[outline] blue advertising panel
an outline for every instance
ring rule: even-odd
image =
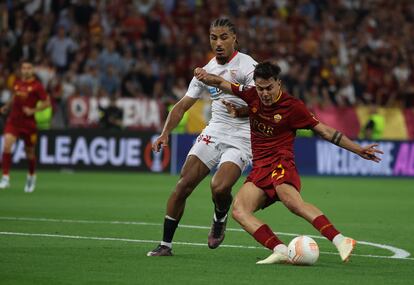
[[[362,159],[357,155],[336,146],[329,142],[315,138],[297,138],[295,142],[295,159],[300,175],[352,176],[403,176],[414,177],[414,142],[410,141],[380,141],[378,147],[385,153],[381,155],[382,161],[378,163]],[[177,175],[183,165],[187,154],[196,139],[196,135],[174,135],[172,139],[172,150],[171,173]],[[372,143],[368,141],[359,141],[363,146]]]

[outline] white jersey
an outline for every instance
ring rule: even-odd
[[[250,131],[249,118],[235,118],[231,117],[225,106],[221,101],[223,99],[232,103],[239,107],[248,105],[238,97],[233,95],[224,93],[217,88],[206,85],[194,77],[189,86],[186,96],[199,99],[204,91],[209,91],[212,101],[212,116],[208,124],[208,129],[218,134],[222,133],[223,134],[239,137],[250,138]],[[255,66],[257,63],[253,58],[240,52],[236,52],[236,53],[229,62],[223,65],[217,63],[216,59],[214,58],[206,65],[202,68],[208,72],[222,77],[230,82],[248,86],[249,85],[254,85],[253,77],[253,73]]]

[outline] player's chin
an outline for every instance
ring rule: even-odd
[[[215,54],[216,58],[217,59],[221,60],[225,60],[229,57],[228,56],[225,52],[224,50],[219,52],[217,50]]]

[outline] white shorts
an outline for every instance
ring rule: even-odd
[[[193,155],[197,156],[211,171],[216,165],[218,169],[223,162],[231,162],[237,165],[243,171],[248,166],[251,161],[251,156],[250,139],[248,138],[234,137],[226,135],[220,135],[204,130],[197,138],[193,146],[189,151],[188,156]]]

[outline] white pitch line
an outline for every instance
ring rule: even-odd
[[[11,232],[0,232],[0,235],[17,236],[35,237],[56,238],[70,239],[85,240],[112,241],[130,242],[137,243],[157,243],[160,241],[152,240],[145,240],[133,239],[110,237],[98,237],[88,236],[68,235],[64,235],[41,233],[33,233]],[[223,244],[219,247],[228,248],[255,249],[263,250],[263,247],[250,246],[236,245]],[[388,256],[366,255],[357,254],[353,254],[353,256],[373,258],[391,259],[394,257]],[[205,243],[176,242],[175,242],[173,244],[180,245],[184,245],[195,246],[206,247]],[[338,255],[337,253],[327,252],[319,252],[322,254],[334,255]],[[414,258],[399,258],[405,260],[414,260]]]
[[[20,217],[10,217],[0,216],[0,220],[28,221],[43,222],[70,223],[98,224],[111,224],[132,225],[155,226],[162,226],[162,224],[158,223],[137,222],[129,221],[107,221],[85,220],[63,219],[40,218]],[[376,257],[381,258],[404,259],[409,259],[410,253],[402,249],[398,248],[388,245],[380,244],[364,241],[358,241],[358,243],[375,247],[388,250],[395,254],[391,256],[362,255],[353,255],[355,256]],[[205,229],[209,230],[211,228],[206,226],[184,225],[179,225],[180,228],[201,229]],[[278,235],[291,236],[297,236],[301,234],[298,234],[281,232],[277,232]],[[228,228],[227,227],[226,231],[243,232],[245,231],[242,229]],[[327,238],[319,236],[311,235],[307,235],[316,239],[325,239]],[[176,244],[193,244],[191,243],[183,243],[173,242]],[[324,252],[327,254],[336,254],[334,253]],[[247,248],[259,248],[257,247],[244,247]],[[205,245],[196,243],[193,245]],[[239,247],[237,246],[226,246],[229,247]]]

